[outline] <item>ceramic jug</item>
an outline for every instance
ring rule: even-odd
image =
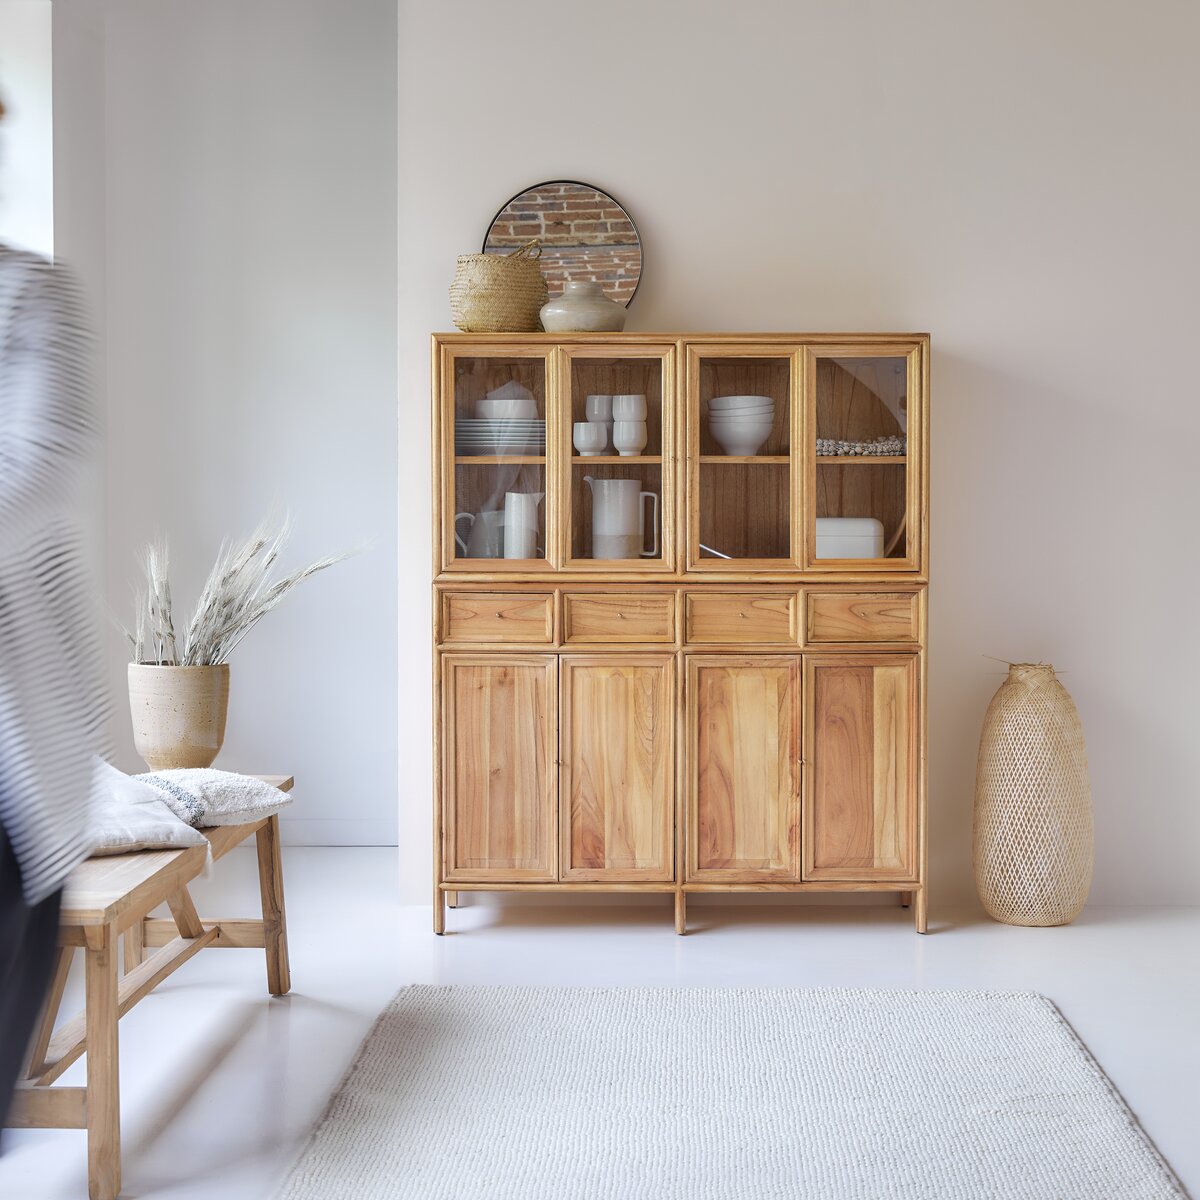
[[[655,493],[641,490],[639,481],[630,479],[598,479],[591,476],[583,476],[592,493],[592,559],[624,559],[640,557],[657,557],[659,553],[659,496]],[[647,499],[651,502],[653,542],[651,549],[644,549]]]
[[[538,506],[545,494],[540,492],[507,492],[505,496],[504,517],[504,557],[508,559],[527,559],[537,557]]]
[[[462,556],[472,558],[500,558],[503,552],[504,514],[502,510],[490,510],[477,513],[461,512],[456,514],[454,521],[455,539]],[[469,522],[466,540],[459,531],[459,523],[465,520]]]
[[[541,307],[540,314],[543,327],[547,332],[575,331],[598,332],[623,330],[627,315],[625,307],[617,301],[609,299],[599,283],[590,281],[573,281],[565,283],[563,294],[550,300]]]

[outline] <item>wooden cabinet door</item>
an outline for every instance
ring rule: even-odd
[[[556,742],[556,657],[552,655],[502,656],[445,655],[442,659],[444,836],[444,878],[449,881],[552,881],[558,876],[555,850]]]
[[[912,880],[916,878],[918,729],[919,719],[917,696],[918,660],[916,655],[850,655],[844,656],[805,656],[805,880]]]
[[[800,876],[800,793],[801,659],[797,656],[720,656],[688,656],[686,696],[689,786],[687,875],[689,880],[714,882],[797,881]]]
[[[673,656],[624,654],[619,656],[563,656],[561,663],[561,778],[560,782],[561,878],[565,881],[669,881],[673,879],[674,677]]]

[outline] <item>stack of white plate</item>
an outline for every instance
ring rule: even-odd
[[[729,456],[749,456],[757,454],[768,439],[773,428],[775,411],[774,400],[767,396],[733,395],[712,397],[708,402],[708,421],[710,432]]]
[[[455,433],[456,454],[467,456],[500,455],[543,455],[545,450],[545,422],[537,419],[461,419],[456,422]]]

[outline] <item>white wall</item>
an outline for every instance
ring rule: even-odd
[[[53,252],[52,71],[50,0],[0,0],[0,98],[7,113],[0,123],[0,241],[51,256]]]
[[[95,5],[66,2],[59,17],[64,52],[102,57],[103,69],[60,81],[62,105],[82,125],[100,90],[104,156],[70,163],[60,189],[90,195],[104,215],[98,231],[90,206],[78,205],[60,230],[95,287],[98,264],[107,356],[106,561],[108,602],[127,613],[137,550],[159,531],[171,538],[176,598],[184,605],[194,597],[223,537],[247,533],[273,503],[292,511],[296,530],[287,566],[368,542],[366,553],[307,583],[256,629],[234,656],[228,737],[218,767],[295,772],[298,802],[284,820],[289,841],[391,843],[396,840],[396,249],[396,11],[392,0],[254,0],[108,0],[95,28]],[[114,638],[112,672],[119,762],[136,767],[123,700],[124,651]]]
[[[512,0],[497,6],[402,3],[400,7],[400,388],[405,415],[424,413],[429,329],[449,327],[446,294],[455,254],[475,249],[495,207],[521,187],[550,177],[580,178],[611,189],[631,210],[647,247],[647,271],[629,321],[634,330],[929,330],[933,337],[933,499],[931,625],[931,875],[935,900],[970,896],[970,814],[980,718],[1004,668],[982,656],[1054,661],[1077,700],[1087,730],[1097,813],[1096,902],[1198,902],[1200,740],[1195,734],[1197,552],[1199,406],[1186,367],[1198,313],[1200,160],[1191,150],[1200,103],[1200,8],[1161,0],[1143,5],[937,0],[902,5],[614,0],[603,8]],[[413,795],[405,795],[401,829],[413,898],[426,895],[425,678],[401,681],[401,711],[412,723]],[[421,571],[401,579],[400,608],[421,655],[428,593]],[[428,493],[426,461],[418,438],[404,452],[400,494],[416,512]],[[420,520],[401,532],[400,561],[425,562],[427,531]]]
[[[634,329],[928,329],[933,333],[932,876],[936,902],[970,895],[969,815],[980,718],[1001,670],[982,655],[1054,660],[1077,699],[1088,731],[1098,816],[1097,902],[1197,902],[1200,752],[1194,733],[1197,406],[1187,371],[1200,261],[1195,205],[1200,168],[1191,147],[1200,88],[1192,63],[1200,10],[1162,0],[1140,6],[1000,2],[656,4],[571,5],[401,3],[397,109],[394,5],[377,0],[108,0],[104,165],[110,420],[109,587],[124,599],[132,549],[158,527],[174,533],[187,595],[222,534],[244,528],[276,494],[297,511],[299,557],[374,533],[375,551],[312,585],[257,633],[237,660],[228,763],[295,769],[304,786],[291,835],[350,841],[380,835],[397,793],[404,898],[425,902],[429,884],[428,332],[450,326],[446,296],[455,254],[475,248],[496,205],[524,185],[562,175],[609,186],[632,210],[648,247],[647,273],[630,318]]]

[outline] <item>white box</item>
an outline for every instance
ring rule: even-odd
[[[884,528],[881,522],[874,518],[818,518],[816,520],[816,558],[851,559],[882,559],[884,554]]]

